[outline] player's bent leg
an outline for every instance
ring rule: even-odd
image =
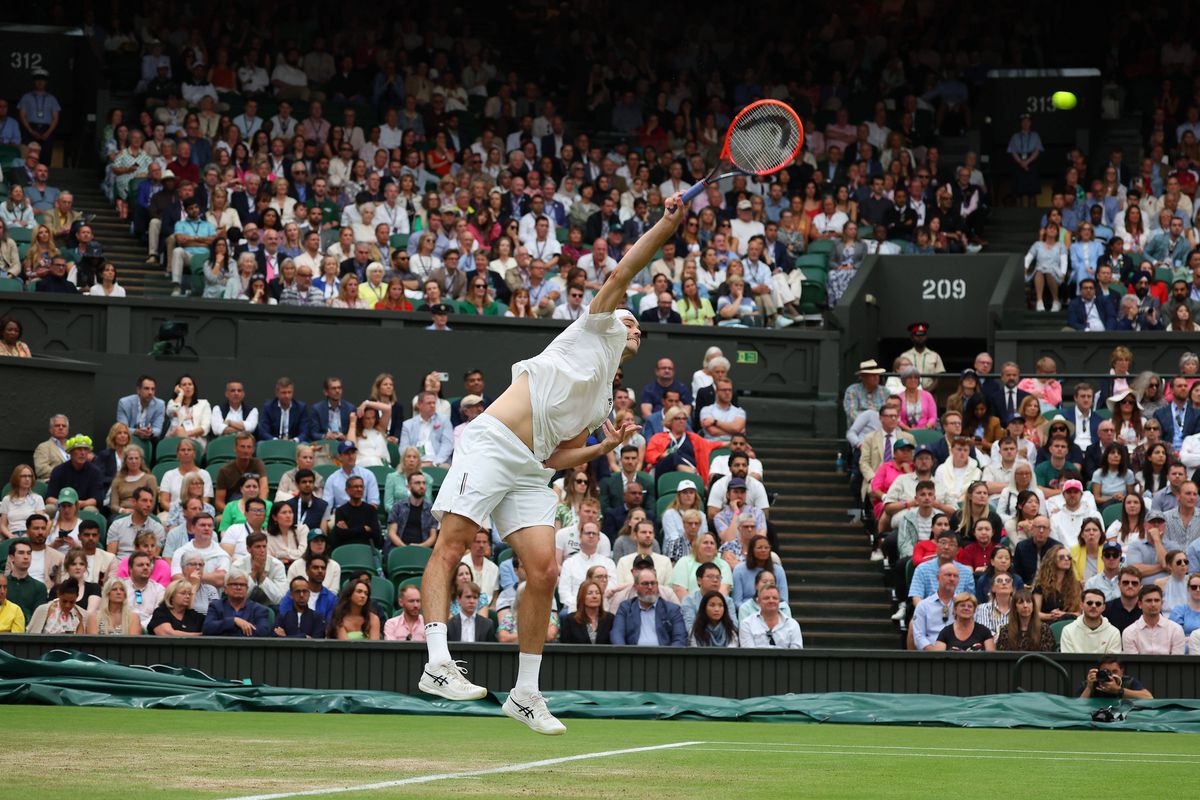
[[[505,714],[525,724],[536,732],[548,735],[562,734],[567,729],[548,710],[538,687],[538,674],[549,625],[553,594],[558,581],[559,569],[555,555],[553,527],[540,525],[521,529],[508,536],[506,542],[513,547],[527,576],[518,606],[517,630],[520,650],[517,683],[502,706]]]
[[[422,578],[422,603],[426,624],[426,639],[429,656],[418,684],[421,691],[453,700],[481,699],[487,695],[486,688],[470,683],[465,677],[466,669],[451,659],[446,638],[446,622],[449,616],[450,588],[455,570],[479,526],[469,518],[453,513],[444,513],[438,538]]]

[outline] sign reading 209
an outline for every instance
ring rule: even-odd
[[[966,280],[961,278],[944,279],[923,279],[921,300],[961,300],[965,298],[966,292]]]

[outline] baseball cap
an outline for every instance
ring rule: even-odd
[[[338,447],[338,453],[343,454],[352,450],[357,451],[357,447],[355,442],[350,440],[343,440]]]
[[[738,211],[745,210],[750,210],[752,207],[751,201],[744,199],[738,202],[736,207]]]
[[[747,487],[747,482],[743,478],[734,476],[729,482],[727,489],[731,490],[740,488],[745,490]]]
[[[175,179],[176,177],[175,173],[169,169],[165,169],[161,174],[161,180]]]
[[[430,313],[436,315],[450,315],[450,307],[444,303],[439,303],[430,307]]]
[[[49,78],[49,73],[45,68],[38,67],[31,70],[31,76],[34,78]]]
[[[932,449],[927,446],[923,445],[916,449],[914,454],[914,458],[923,454],[927,454],[936,458],[936,457]]]
[[[1102,552],[1115,552],[1119,554],[1122,552],[1122,547],[1120,543],[1116,541],[1107,541],[1102,548]]]
[[[78,434],[67,439],[65,443],[65,449],[68,451],[78,448],[84,448],[91,449],[93,445],[92,438],[86,435]]]
[[[1082,484],[1079,480],[1071,479],[1064,482],[1062,489],[1063,492],[1074,490],[1082,492],[1083,488]]]
[[[688,480],[684,479],[686,480],[681,480],[677,486],[677,492],[682,491],[687,489],[696,490],[697,488],[696,484],[692,480]]]
[[[58,502],[60,505],[65,503],[74,504],[78,503],[78,495],[76,489],[69,487],[65,487],[58,493]]]
[[[460,408],[461,408],[483,404],[483,397],[477,394],[469,394],[461,398],[460,403]]]
[[[894,450],[898,449],[911,448],[915,448],[915,443],[906,439],[898,439],[894,446]]]
[[[974,368],[969,367],[962,370],[960,374],[960,380],[969,377],[973,378],[978,379],[978,374]]]
[[[1146,514],[1145,519],[1146,522],[1157,521],[1161,521],[1165,522],[1165,516],[1163,512],[1159,510],[1152,510]]]
[[[309,531],[307,538],[308,541],[311,541],[316,538],[327,538],[327,534],[323,530],[319,528],[314,528]]]
[[[635,569],[654,569],[654,564],[653,559],[647,556],[638,555],[633,561],[631,566]]]

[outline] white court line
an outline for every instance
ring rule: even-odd
[[[581,754],[470,771],[427,775],[361,785],[323,788],[290,792],[241,796],[228,800],[278,800],[295,797],[327,795],[383,789],[401,786],[508,773],[578,761],[693,746],[704,742],[678,742],[667,744]]]
[[[1027,753],[1029,750],[993,748],[971,748],[899,746],[868,744],[863,745],[847,744],[832,744],[788,742],[733,741],[707,741],[702,744],[721,745],[739,745],[748,744],[772,747],[804,747],[821,748],[856,747],[883,750],[926,751],[933,749],[941,751],[976,753]],[[1127,751],[1113,752],[1082,751],[1037,750],[1038,753],[1055,755],[1148,757],[1167,758],[1196,758],[1197,754],[1136,753]]]
[[[696,747],[691,748],[689,752],[701,751],[722,752],[756,752],[795,755],[825,756],[830,755],[872,757],[894,756],[899,754],[885,752],[861,750],[824,750],[766,749],[731,747]],[[1079,760],[1074,757],[1047,757],[1032,755],[964,755],[953,753],[905,753],[904,758],[923,758],[989,760],[1034,761],[1069,762]],[[1107,758],[1104,763],[1139,764],[1200,764],[1200,760],[1185,761],[1173,760],[1133,759],[1117,759]]]

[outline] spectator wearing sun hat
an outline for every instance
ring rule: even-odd
[[[57,505],[59,493],[65,488],[72,488],[76,493],[78,498],[77,505],[80,510],[87,508],[96,509],[103,497],[103,475],[99,467],[90,460],[92,449],[92,439],[85,435],[75,435],[67,439],[64,446],[69,454],[69,459],[56,467],[51,471],[46,494],[47,512],[52,514]]]
[[[868,410],[879,411],[890,394],[882,385],[881,378],[886,372],[873,358],[860,363],[857,373],[860,380],[846,388],[843,398],[843,408],[848,422],[853,422],[862,413]]]

